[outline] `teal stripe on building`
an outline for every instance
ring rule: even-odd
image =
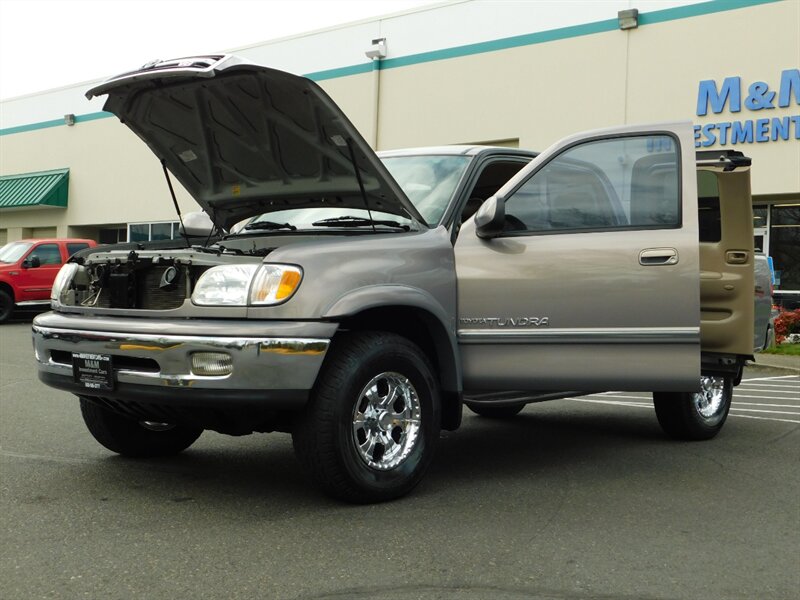
[[[382,60],[376,65],[382,70],[404,67],[413,65],[498,51],[612,31],[618,28],[617,18],[600,21],[483,42]],[[712,0],[707,2],[641,13],[638,18],[640,27],[773,3],[798,0]],[[322,81],[368,73],[376,67],[372,63],[360,64],[308,73],[304,75],[314,81]],[[0,136],[31,131],[65,125],[63,119],[47,121],[0,129]],[[80,123],[115,116],[105,111],[75,116],[75,122]]]

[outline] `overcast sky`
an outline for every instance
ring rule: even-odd
[[[38,0],[0,0],[0,98],[9,98],[108,76],[140,66],[148,60],[214,52],[401,11],[442,0]]]

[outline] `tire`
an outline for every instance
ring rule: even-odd
[[[702,376],[701,381],[702,391],[694,393],[653,393],[653,401],[658,421],[665,433],[672,438],[686,440],[707,440],[716,436],[723,427],[730,409],[733,392],[732,378],[724,377]]]
[[[501,406],[482,405],[472,404],[467,404],[467,407],[474,413],[482,417],[496,419],[507,419],[515,416],[524,408],[525,404],[520,404]]]
[[[6,322],[11,316],[13,312],[14,308],[14,302],[12,297],[9,293],[4,290],[0,290],[0,323]]]
[[[297,457],[310,473],[314,483],[326,493],[336,498],[353,503],[371,503],[391,500],[405,495],[418,484],[432,461],[440,430],[441,414],[438,386],[429,362],[424,354],[416,345],[396,334],[377,332],[356,332],[337,336],[319,376],[310,401],[293,427],[293,444]]]
[[[179,453],[193,444],[204,431],[200,428],[181,426],[171,426],[166,424],[142,422],[127,418],[100,406],[87,399],[80,397],[81,412],[86,426],[95,439],[106,448],[123,456],[141,458],[169,456]]]

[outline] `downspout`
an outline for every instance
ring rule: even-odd
[[[372,133],[370,143],[373,149],[377,151],[379,142],[379,124],[380,102],[380,86],[382,59],[386,57],[386,38],[378,38],[372,40],[371,48],[366,52],[366,56],[372,60],[372,82],[373,112]]]

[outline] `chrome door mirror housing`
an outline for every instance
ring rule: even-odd
[[[488,239],[496,237],[503,231],[505,222],[505,206],[504,199],[498,196],[492,196],[484,202],[475,215],[476,235],[483,239]]]

